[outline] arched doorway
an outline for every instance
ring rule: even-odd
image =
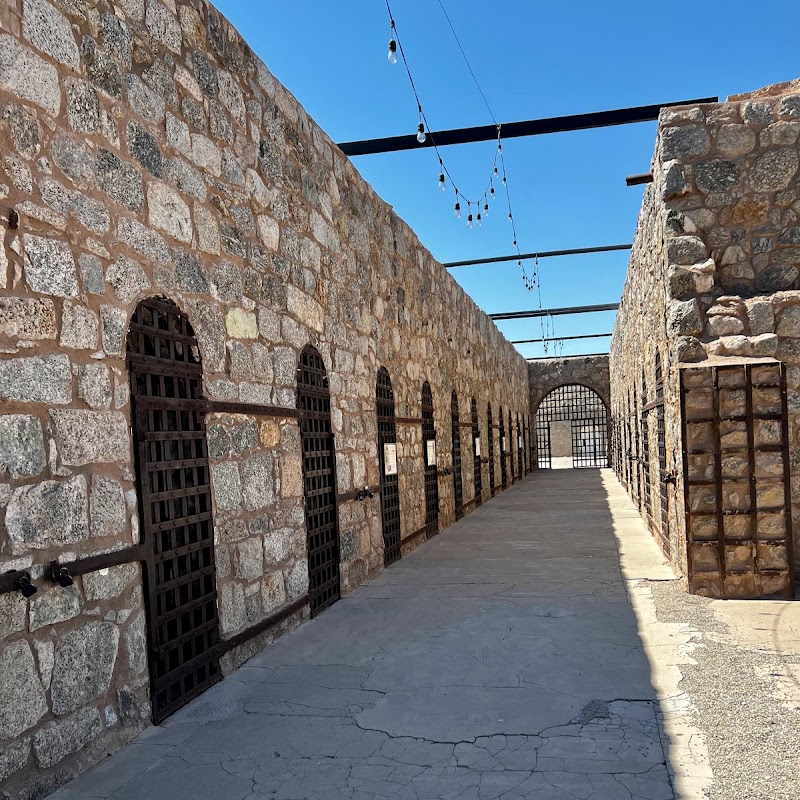
[[[499,429],[500,443],[499,441],[500,453],[501,481],[501,486],[504,491],[507,487],[507,462],[506,458],[507,454],[507,445],[502,405],[499,410]]]
[[[460,519],[463,515],[463,505],[462,466],[458,401],[456,393],[454,389],[451,395],[451,423],[454,494],[455,516],[456,520]]]
[[[491,403],[487,403],[487,433],[488,449],[487,456],[489,460],[489,471],[490,497],[495,496],[495,470],[494,447],[494,430]]]
[[[520,416],[518,412],[516,417],[517,423],[517,441],[517,462],[518,480],[522,478],[525,474],[524,459],[524,434]]]
[[[381,489],[381,509],[384,546],[384,565],[387,566],[401,558],[401,541],[399,495],[397,468],[397,457],[395,407],[394,395],[389,374],[385,367],[381,367],[378,372],[376,386],[376,400],[379,462]]]
[[[340,599],[340,561],[334,439],[332,430],[330,393],[325,365],[319,352],[309,344],[301,353],[297,373],[297,407],[300,412],[300,431],[301,435],[309,581],[309,601],[312,617]]]
[[[144,601],[146,612],[151,705],[154,723],[160,722],[221,678],[218,656],[219,631],[211,487],[202,392],[202,364],[195,334],[186,316],[170,300],[153,298],[140,301],[131,319],[126,344],[126,360],[130,380],[132,423],[141,537],[147,551],[144,566]]]
[[[436,452],[436,437],[434,421],[434,409],[431,389],[429,383],[425,381],[422,387],[422,437],[423,455],[425,467],[425,515],[426,537],[429,539],[438,533],[439,504],[438,485],[438,472]]]
[[[514,458],[515,440],[511,410],[508,410],[508,424],[507,435],[508,439],[507,444],[507,450],[509,457],[510,473],[511,485],[516,481],[516,476]]]
[[[540,469],[608,467],[608,430],[607,409],[601,397],[593,390],[581,384],[570,384],[558,387],[545,396],[536,412],[536,424],[538,463]]]
[[[472,437],[473,443],[473,468],[474,488],[476,505],[482,505],[482,476],[481,453],[481,443],[479,427],[478,413],[476,400],[473,395],[471,403]]]

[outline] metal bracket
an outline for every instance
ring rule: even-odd
[[[0,575],[0,594],[18,591],[22,593],[24,597],[28,598],[34,595],[38,590],[31,577],[29,571],[11,571],[4,574]]]

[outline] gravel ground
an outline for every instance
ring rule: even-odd
[[[785,672],[787,664],[800,664],[800,655],[783,656],[735,645],[734,632],[715,617],[708,599],[686,594],[679,581],[671,582],[650,582],[658,618],[662,622],[687,623],[698,632],[693,641],[700,646],[691,654],[698,664],[682,666],[683,679],[679,687],[687,694],[697,711],[691,722],[705,734],[714,776],[713,784],[707,791],[709,800],[800,800],[800,710],[788,708],[779,695],[779,677]]]

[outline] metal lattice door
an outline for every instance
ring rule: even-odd
[[[665,428],[664,392],[662,368],[660,356],[657,352],[655,366],[655,388],[656,398],[655,402],[657,426],[657,442],[659,473],[659,485],[660,519],[659,536],[662,549],[666,557],[671,560],[671,547],[669,529],[669,499],[668,486],[670,481],[667,470],[667,460]]]
[[[507,463],[506,459],[507,455],[507,445],[505,433],[505,428],[502,408],[501,406],[499,413],[500,456],[501,476],[501,487],[505,490],[507,486]]]
[[[491,404],[489,403],[487,407],[487,429],[488,451],[487,455],[489,460],[489,471],[490,493],[491,498],[495,495],[495,470],[494,447],[494,430]]]
[[[681,370],[681,413],[683,424],[683,459],[686,524],[688,539],[687,565],[690,592],[725,598],[794,596],[788,414],[785,364],[776,361],[712,367],[694,367]]]
[[[438,473],[437,460],[428,457],[428,442],[432,442],[435,451],[436,439],[434,420],[434,409],[431,389],[429,383],[425,381],[422,388],[422,424],[423,456],[425,460],[425,516],[426,536],[429,540],[439,532],[438,524],[439,514]]]
[[[129,370],[140,523],[144,545],[148,545],[144,572],[152,715],[157,724],[221,678],[217,650],[219,635],[211,490],[202,394],[202,367],[196,339],[188,319],[168,300],[150,299],[140,303],[133,316],[127,337],[127,365]]]
[[[300,412],[300,431],[301,435],[309,581],[309,603],[312,616],[317,614],[340,598],[338,514],[336,490],[334,436],[332,431],[330,394],[325,366],[322,358],[315,348],[308,346],[301,353],[297,373],[297,406]]]
[[[387,566],[401,558],[401,537],[398,477],[396,469],[396,441],[395,401],[390,377],[385,367],[381,367],[378,372],[376,387],[376,397],[379,463],[381,478],[381,509],[384,546],[384,565]],[[387,475],[387,467],[391,466],[390,461],[393,453],[394,459],[394,469]]]
[[[472,430],[473,452],[473,477],[476,505],[482,505],[482,470],[480,446],[480,436],[477,403],[473,396],[471,403]]]
[[[518,479],[522,479],[525,474],[524,459],[524,449],[523,444],[524,438],[523,429],[519,414],[517,414],[517,451],[518,455],[517,459]]]
[[[512,485],[516,480],[514,453],[516,444],[515,439],[514,430],[512,422],[512,415],[510,411],[508,413],[508,443],[507,451],[509,456],[510,476],[510,481]]]
[[[462,461],[461,454],[458,399],[455,391],[453,391],[451,397],[451,421],[453,474],[455,518],[460,519],[463,515]]]
[[[641,417],[642,449],[642,461],[641,461],[643,485],[644,509],[649,528],[652,532],[654,525],[652,507],[651,481],[650,470],[650,436],[647,399],[647,390],[646,379],[643,372],[641,388],[641,400],[642,408]]]

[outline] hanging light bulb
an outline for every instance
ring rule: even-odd
[[[445,191],[446,188],[445,177],[444,173],[440,173],[438,179],[438,187],[440,191]]]
[[[488,203],[485,203],[484,206],[484,216],[488,216],[489,214],[489,207]]]
[[[511,212],[509,212],[508,216],[508,220],[511,221],[513,220],[513,217]]]
[[[456,220],[461,218],[461,208],[460,204],[457,200],[454,207],[454,212]]]
[[[397,64],[397,44],[394,38],[390,38],[388,45],[388,60],[390,64]]]
[[[469,212],[467,219],[467,226],[470,230],[471,229],[473,228],[473,215]]]
[[[425,129],[424,128],[424,123],[420,122],[417,129],[417,141],[420,143],[424,143],[426,139]]]
[[[490,187],[490,198],[493,202],[494,201],[496,196],[495,193],[494,186]]]
[[[479,211],[476,216],[476,221],[477,227],[481,227],[482,223],[482,219],[481,214]]]
[[[502,178],[502,182],[505,187],[507,184],[507,180],[505,174],[504,174]]]

